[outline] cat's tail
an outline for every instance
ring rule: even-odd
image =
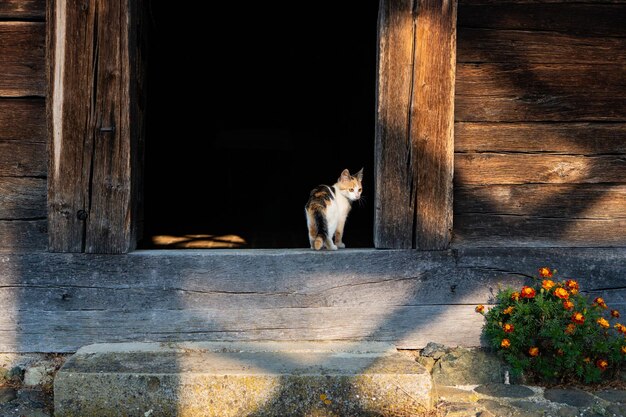
[[[325,217],[321,212],[316,210],[314,213],[314,220],[317,231],[317,235],[314,237],[313,246],[314,250],[320,250],[322,247],[328,236],[328,231]]]

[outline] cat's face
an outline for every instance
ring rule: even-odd
[[[342,173],[338,180],[339,190],[340,188],[341,193],[351,201],[359,200],[361,198],[362,188],[362,184],[363,168],[354,175],[351,175],[346,168]]]

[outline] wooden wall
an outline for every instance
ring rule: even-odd
[[[458,12],[458,39],[455,112],[455,174],[454,243],[459,246],[626,246],[626,75],[626,2],[622,0],[605,1],[523,0],[460,0]]]
[[[46,225],[47,210],[46,206],[47,144],[45,98],[46,94],[45,21],[45,0],[2,0],[0,6],[0,250],[8,249],[15,250],[43,249],[47,246]]]

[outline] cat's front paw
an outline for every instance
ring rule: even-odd
[[[335,244],[331,244],[328,248],[330,250],[334,251],[338,250],[338,248]]]
[[[344,249],[346,247],[344,243],[343,242],[339,242],[338,244],[337,242],[337,247],[341,249]]]

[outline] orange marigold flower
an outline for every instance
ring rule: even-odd
[[[579,324],[583,324],[585,322],[585,318],[583,314],[579,312],[574,312],[571,317],[571,320],[575,323]]]
[[[551,289],[555,285],[554,281],[547,279],[542,281],[542,288],[546,290],[547,291]]]
[[[503,325],[503,329],[505,333],[512,333],[514,330],[514,325],[509,323],[507,323]]]
[[[574,307],[574,303],[570,300],[567,299],[563,301],[563,307],[567,310],[572,310]]]
[[[588,357],[586,357],[582,360],[586,363],[590,363],[591,361],[592,360]]]
[[[524,298],[534,298],[536,294],[536,292],[533,288],[528,286],[524,286],[521,290],[521,297]]]
[[[611,316],[615,318],[619,318],[620,316],[620,314],[618,310],[611,310]]]
[[[515,301],[518,301],[520,297],[520,293],[518,292],[513,292],[511,295],[511,299]]]
[[[622,354],[626,354],[626,346],[622,346],[621,348],[621,352]]]
[[[509,348],[511,345],[511,344],[510,340],[505,338],[501,342],[501,347],[507,349],[505,348]]]
[[[561,287],[558,287],[554,292],[555,295],[559,298],[563,299],[567,299],[569,298],[569,294],[567,290]]]
[[[549,278],[553,276],[553,272],[547,267],[541,267],[543,268],[539,268],[539,274],[540,276],[545,278]]]
[[[512,313],[514,309],[514,307],[512,306],[507,307],[505,310],[504,309],[502,313],[505,314],[512,314]]]
[[[614,326],[614,327],[617,331],[626,335],[626,326],[623,325],[619,323],[616,323]]]
[[[603,298],[599,297],[598,297],[594,299],[594,304],[592,305],[596,305],[600,307],[605,309],[608,308],[608,307],[605,302]]]
[[[601,317],[597,319],[597,323],[602,327],[605,328],[609,328],[610,326],[609,322],[605,319]]]
[[[564,355],[564,351],[563,350],[559,348],[556,353],[557,353],[558,356],[562,356]]]
[[[572,323],[571,323],[566,326],[565,334],[570,334],[570,335],[574,333],[576,329],[576,325]]]
[[[484,311],[484,307],[485,309],[484,305],[478,305],[475,307],[475,311],[478,313],[483,313]]]
[[[608,366],[608,361],[604,359],[599,359],[596,361],[596,365],[600,370],[604,371]]]
[[[530,356],[535,357],[539,355],[539,348],[537,347],[531,347],[528,352]]]
[[[574,295],[578,293],[579,289],[579,284],[574,280],[570,279],[565,281],[565,286],[568,288],[572,295]]]

